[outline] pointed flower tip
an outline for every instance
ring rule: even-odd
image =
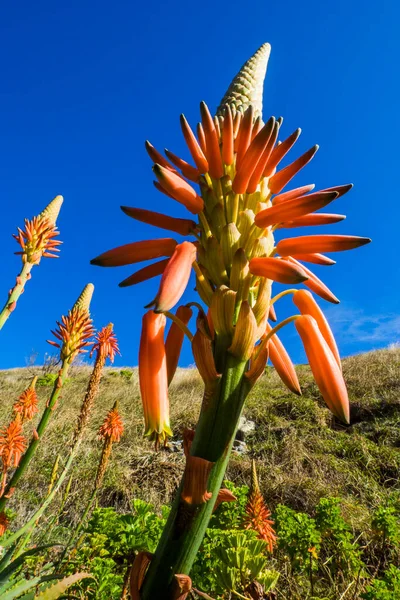
[[[53,225],[55,225],[57,219],[64,199],[62,195],[57,195],[46,207],[39,216],[41,218],[46,218]]]
[[[217,111],[217,115],[222,115],[226,104],[238,110],[245,111],[249,105],[254,105],[255,117],[262,115],[262,104],[263,86],[271,49],[270,43],[264,43],[242,67],[233,80],[223,98]]]
[[[73,307],[73,309],[78,309],[89,312],[90,303],[93,295],[94,290],[94,286],[91,282],[85,286],[85,287],[78,298]]]

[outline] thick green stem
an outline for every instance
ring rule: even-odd
[[[141,600],[154,600],[155,598],[172,599],[174,592],[174,574],[189,574],[189,573],[204,536],[218,494],[225,474],[239,419],[248,390],[243,383],[243,376],[247,363],[227,353],[223,358],[224,366],[221,378],[213,394],[206,393],[191,449],[191,454],[214,463],[208,480],[207,491],[213,492],[211,500],[194,508],[185,504],[181,499],[182,481],[158,547],[149,567],[141,592]]]
[[[5,490],[4,494],[0,499],[0,512],[4,511],[4,509],[9,498],[12,494],[18,482],[25,472],[30,462],[34,455],[55,408],[59,397],[62,386],[66,378],[69,366],[69,362],[65,361],[62,366],[55,383],[51,396],[43,413],[39,424],[33,436],[29,445]]]
[[[17,278],[17,282],[14,288],[13,287],[4,306],[0,313],[0,329],[2,328],[9,317],[11,313],[15,308],[16,303],[23,292],[25,284],[30,274],[31,269],[34,265],[28,262],[25,262],[21,271]]]

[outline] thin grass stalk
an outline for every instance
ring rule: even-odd
[[[181,494],[183,487],[183,478],[155,554],[152,560],[143,584],[141,596],[142,600],[153,600],[157,598],[173,598],[173,586],[174,574],[189,574],[191,568],[206,531],[218,493],[222,484],[244,402],[249,390],[243,377],[247,362],[226,353],[226,362],[220,382],[212,396],[207,396],[207,400],[203,405],[190,453],[214,463],[208,481],[207,488],[212,494],[211,500],[199,506],[190,514],[182,503]]]

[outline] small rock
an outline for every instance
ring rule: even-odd
[[[245,418],[244,416],[241,416],[239,421],[239,425],[235,438],[237,440],[245,441],[244,440],[248,434],[255,430],[255,422]]]

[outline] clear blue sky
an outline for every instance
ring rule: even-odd
[[[315,182],[318,188],[353,182],[356,188],[335,204],[335,211],[347,213],[347,220],[330,228],[331,232],[373,237],[373,243],[356,251],[336,254],[337,266],[316,268],[342,302],[337,307],[320,300],[330,319],[343,355],[381,347],[400,340],[398,243],[400,210],[396,176],[398,172],[399,151],[398,66],[400,57],[398,36],[399,4],[394,1],[339,0],[332,2],[285,0],[242,2],[186,2],[78,1],[60,2],[22,0],[1,6],[0,42],[2,61],[0,100],[2,158],[0,164],[0,194],[3,214],[0,223],[0,261],[1,304],[21,265],[13,252],[19,248],[11,235],[24,218],[37,214],[57,193],[66,197],[58,223],[63,244],[60,260],[45,260],[36,268],[16,311],[1,332],[0,368],[23,366],[31,353],[37,353],[38,364],[51,349],[45,341],[59,316],[67,311],[87,281],[95,284],[92,312],[97,328],[113,321],[123,355],[116,364],[136,365],[143,306],[155,296],[157,281],[122,290],[116,285],[135,268],[103,269],[89,265],[89,260],[107,249],[135,240],[163,236],[165,232],[133,222],[118,209],[121,204],[171,211],[175,216],[184,216],[184,209],[157,192],[152,185],[151,165],[143,146],[145,139],[178,153],[185,154],[178,118],[183,111],[192,123],[197,122],[200,99],[214,110],[240,65],[266,40],[273,44],[264,94],[264,117],[284,115],[284,131],[287,135],[299,126],[304,130],[291,159],[317,142],[321,151],[297,180],[298,184]],[[292,327],[282,336],[296,362],[304,359],[301,347]],[[278,307],[278,317],[289,316],[290,301]],[[187,346],[182,357],[182,366],[193,362]]]

